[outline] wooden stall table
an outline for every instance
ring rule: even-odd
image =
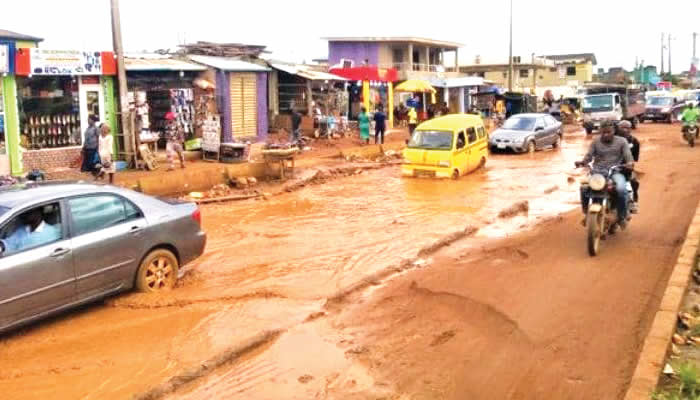
[[[294,177],[295,157],[299,150],[296,146],[288,149],[266,149],[262,150],[263,157],[266,163],[271,164],[278,164],[280,167],[280,176],[282,180],[285,180],[286,174],[286,170],[289,170],[291,177]]]

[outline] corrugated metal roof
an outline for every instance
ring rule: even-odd
[[[11,31],[2,29],[0,29],[0,39],[6,39],[24,41],[29,41],[40,42],[44,40],[41,38],[32,36]]]
[[[297,75],[306,79],[316,81],[320,80],[327,81],[325,80],[343,81],[347,81],[347,79],[336,75],[312,69],[307,66],[273,62],[268,62],[272,68],[286,72],[290,74]]]
[[[330,42],[391,42],[414,43],[454,49],[462,47],[464,45],[460,43],[417,37],[323,37],[322,40],[326,40]]]
[[[201,65],[180,60],[161,55],[151,54],[127,55],[125,57],[125,66],[127,71],[205,71],[207,68]]]
[[[271,70],[266,67],[233,58],[196,55],[190,55],[189,58],[192,61],[225,71],[234,72],[267,72]]]

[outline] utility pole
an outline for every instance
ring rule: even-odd
[[[510,0],[510,29],[509,52],[509,61],[508,82],[508,86],[509,92],[512,92],[513,78],[513,56],[512,52],[513,30],[513,0]]]
[[[533,51],[532,55],[533,73],[533,95],[537,94],[536,93],[537,81],[537,68],[535,54]]]
[[[671,42],[672,38],[670,32],[668,35],[668,73],[671,77],[672,76],[672,72],[671,55]]]
[[[122,129],[124,144],[124,151],[127,157],[127,162],[136,161],[134,149],[134,138],[130,123],[127,82],[123,50],[120,19],[119,0],[111,0],[111,6],[112,30],[113,41],[113,45],[117,58],[117,68],[119,89],[121,125]]]
[[[696,41],[698,34],[699,33],[694,32],[693,35],[693,60],[697,59],[696,58]]]
[[[663,32],[661,35],[661,69],[660,73],[662,77],[664,74],[664,67],[665,63],[664,62],[665,38],[665,34]]]

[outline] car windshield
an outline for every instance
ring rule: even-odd
[[[592,96],[584,98],[583,103],[584,112],[610,111],[613,109],[613,96],[607,95],[602,96]]]
[[[523,131],[533,131],[535,124],[535,118],[516,117],[506,120],[503,126],[503,129]]]
[[[649,100],[648,104],[650,105],[661,106],[668,106],[673,104],[673,100],[672,98],[662,97],[653,97]]]
[[[431,149],[449,150],[452,148],[453,134],[452,132],[442,131],[423,131],[419,130],[414,132],[412,137],[408,144],[408,148]]]
[[[9,208],[2,206],[0,206],[0,217],[1,217],[10,210]]]

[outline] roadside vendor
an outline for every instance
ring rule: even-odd
[[[177,122],[175,113],[169,112],[165,114],[166,124],[166,130],[165,134],[167,142],[166,147],[166,151],[169,166],[167,170],[172,171],[174,168],[174,163],[173,159],[176,154],[181,164],[181,168],[185,169],[184,150],[184,132]]]

